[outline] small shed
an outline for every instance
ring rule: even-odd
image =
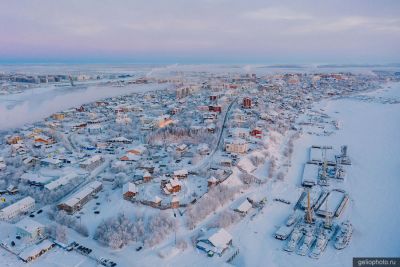
[[[171,208],[179,208],[179,198],[177,196],[173,196],[171,200]]]
[[[130,200],[134,198],[138,193],[138,192],[137,188],[135,184],[131,182],[129,182],[123,185],[123,198],[127,200]]]
[[[146,170],[143,175],[143,181],[146,182],[150,182],[152,178],[152,175]]]
[[[246,199],[238,205],[234,210],[234,211],[238,212],[243,215],[247,214],[250,209],[252,208],[252,204]]]
[[[213,176],[209,178],[208,181],[208,187],[210,187],[214,186],[218,184],[218,179]]]

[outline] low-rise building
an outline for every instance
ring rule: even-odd
[[[123,190],[123,198],[126,200],[131,200],[131,199],[135,198],[138,193],[138,192],[137,188],[135,184],[131,182],[129,182],[123,185],[123,187],[122,192]]]
[[[247,214],[250,209],[252,208],[252,204],[246,199],[238,205],[234,210],[235,211],[243,215]]]
[[[204,235],[197,239],[196,246],[197,248],[202,250],[212,256],[212,255],[216,254],[220,256],[232,245],[232,237],[225,229],[221,228],[215,228],[208,230]]]
[[[176,179],[169,179],[169,181],[167,181],[161,184],[162,188],[163,192],[168,195],[172,193],[176,193],[180,191],[181,189],[181,184],[179,180],[175,178]]]
[[[211,177],[207,180],[208,182],[208,187],[210,187],[214,186],[218,184],[218,179],[213,176]]]
[[[188,177],[188,170],[184,169],[180,169],[182,170],[178,170],[174,171],[173,175],[174,179],[184,179]]]
[[[79,175],[73,172],[60,177],[57,179],[49,183],[44,186],[47,190],[52,191],[56,190],[68,184],[79,177]]]
[[[43,237],[45,233],[45,226],[42,224],[28,217],[26,217],[15,224],[17,230],[16,232],[18,236],[25,237],[31,239],[37,239]]]
[[[237,138],[235,139],[225,139],[224,143],[225,149],[228,152],[234,153],[238,153],[242,154],[247,153],[248,149],[248,145],[247,141],[242,139]]]
[[[88,171],[92,171],[93,170],[99,166],[104,162],[104,158],[102,156],[98,155],[95,155],[90,158],[87,159],[80,163],[80,167]]]
[[[179,198],[177,196],[173,196],[171,200],[171,208],[179,208]]]
[[[13,219],[19,215],[27,212],[31,210],[35,207],[35,199],[32,199],[34,198],[28,196],[0,210],[0,219],[3,220],[8,221]]]
[[[4,162],[4,158],[2,157],[0,157],[0,171],[2,171],[6,169],[6,163]]]
[[[39,257],[43,254],[48,251],[56,245],[52,242],[46,239],[47,240],[44,240],[38,244],[34,244],[34,245],[28,247],[22,251],[19,255],[20,258],[25,262],[29,262]]]
[[[95,181],[90,183],[84,187],[79,191],[71,196],[67,199],[58,205],[59,210],[65,210],[67,213],[72,214],[78,210],[79,210],[88,202],[92,199],[92,197],[102,189],[102,183],[98,181]]]

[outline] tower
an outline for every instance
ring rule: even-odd
[[[311,224],[312,222],[313,224],[312,211],[312,210],[310,206],[310,190],[308,190],[307,193],[307,207],[306,218],[306,222]]]

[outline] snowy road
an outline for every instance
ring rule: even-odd
[[[214,154],[219,150],[220,143],[222,139],[223,134],[228,116],[232,107],[236,102],[238,98],[237,96],[229,105],[225,113],[223,122],[219,135],[217,143],[212,152],[198,165],[197,165],[190,169],[190,171],[195,172],[201,169],[203,169],[207,167],[210,163],[210,162],[213,158]]]

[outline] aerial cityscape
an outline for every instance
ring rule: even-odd
[[[235,2],[202,0],[191,3],[180,1],[145,3],[138,1],[122,1],[116,6],[110,3],[59,1],[60,8],[50,0],[13,2],[0,11],[2,41],[0,47],[0,266],[80,267],[111,266],[400,266],[400,175],[400,62],[400,3],[393,1],[356,1],[343,10],[336,5],[345,1],[305,1],[303,6],[275,1],[256,1],[249,8],[243,0]],[[238,34],[249,41],[237,40]]]

